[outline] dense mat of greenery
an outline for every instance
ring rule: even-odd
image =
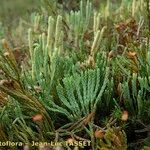
[[[80,1],[74,0],[70,1],[40,0],[36,6],[35,0],[25,3],[32,14],[22,15],[22,18],[17,17],[17,21],[12,21],[2,10],[0,13],[1,18],[0,29],[0,37],[2,41],[0,45],[0,149],[8,149],[12,150],[21,149],[38,149],[43,150],[52,148],[55,150],[61,149],[76,150],[80,149],[105,150],[133,150],[150,149],[150,46],[150,21],[149,0],[123,0],[119,3],[114,3],[117,1],[108,1],[103,3],[98,0],[90,1]],[[11,15],[14,19],[20,13],[25,14],[25,8]],[[32,146],[33,142],[37,142],[37,146]],[[11,1],[2,4],[7,6]],[[32,1],[35,5],[31,6]]]

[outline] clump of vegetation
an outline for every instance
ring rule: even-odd
[[[150,60],[150,30],[149,26],[150,20],[149,15],[149,2],[144,0],[130,1],[126,0],[116,4],[108,0],[107,3],[99,3],[99,1],[63,1],[43,0],[40,2],[41,6],[38,11],[31,14],[31,20],[26,21],[21,19],[19,25],[12,26],[10,35],[4,23],[0,24],[0,36],[2,40],[0,50],[0,141],[4,142],[7,141],[22,142],[24,146],[12,147],[7,147],[9,149],[21,149],[29,146],[32,149],[44,149],[49,148],[58,149],[89,149],[96,150],[100,149],[105,150],[146,149],[150,149],[150,128]],[[67,145],[63,144],[58,146],[48,146],[40,145],[32,148],[31,141],[44,143],[49,141],[62,142],[68,141]],[[90,141],[90,146],[84,147],[80,145],[71,145],[76,141]],[[0,149],[7,149],[4,146]]]

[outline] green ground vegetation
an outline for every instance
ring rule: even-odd
[[[1,3],[0,17],[1,21],[0,26],[0,36],[1,40],[0,49],[0,141],[3,142],[7,141],[22,142],[23,146],[14,147],[12,146],[5,147],[1,146],[0,149],[9,149],[13,150],[26,148],[43,150],[52,146],[47,147],[42,144],[36,147],[31,147],[31,141],[40,142],[42,143],[52,141],[64,143],[60,146],[53,146],[52,148],[57,150],[58,148],[72,150],[82,149],[103,150],[133,150],[150,149],[150,63],[150,5],[148,0],[123,0],[117,3],[115,0],[102,2],[96,0],[92,1],[56,1],[52,0],[30,1],[25,2],[8,0]],[[81,141],[90,142],[90,146],[84,147],[74,144],[76,141]],[[66,146],[65,141],[69,142]]]

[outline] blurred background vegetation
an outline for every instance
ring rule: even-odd
[[[20,17],[24,17],[28,18],[27,17],[31,12],[32,10],[32,12],[36,10],[37,10],[40,5],[40,0],[24,0],[26,1],[22,0],[1,0],[0,3],[0,18],[1,22],[4,22],[6,24],[10,24],[15,23]]]
[[[26,36],[26,31],[28,31],[24,29],[28,29],[30,26],[29,22],[31,21],[31,17],[29,16],[35,12],[40,14],[44,12],[41,12],[41,11],[43,7],[43,11],[46,7],[47,11],[48,12],[45,13],[50,12],[51,14],[49,6],[47,4],[52,2],[53,4],[57,4],[58,9],[59,8],[62,6],[63,6],[62,10],[66,11],[75,10],[79,8],[79,4],[80,0],[24,0],[0,0],[0,28],[2,29],[0,33],[0,38],[6,38],[10,42],[12,46],[15,46],[22,45],[22,43],[25,43]],[[102,6],[106,4],[107,2],[107,0],[88,0],[91,1],[96,9],[99,9],[99,6]],[[110,1],[113,5],[115,2],[115,8],[119,7],[119,2],[120,4],[121,0],[110,0]],[[24,36],[22,36],[22,31],[24,31]],[[17,39],[14,37],[18,37]],[[124,0],[127,1],[129,0]],[[24,40],[19,40],[22,39]]]
[[[20,18],[29,19],[28,15],[35,11],[37,12],[40,9],[42,4],[42,0],[9,0],[0,0],[0,22],[2,22],[6,25],[10,25],[11,26],[17,23],[17,22]],[[66,5],[65,7],[76,7],[73,5],[78,5],[79,1],[80,0],[53,0],[54,2],[59,1],[57,2]],[[105,3],[108,1],[106,0],[91,0],[95,5],[95,6],[99,7],[97,6],[101,3]],[[109,0],[112,2],[117,4],[121,1],[119,0]]]

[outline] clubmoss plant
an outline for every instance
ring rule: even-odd
[[[149,121],[150,115],[149,111],[150,107],[150,55],[148,19],[148,3],[143,0],[123,0],[119,3],[114,3],[110,0],[95,7],[90,0],[83,0],[79,2],[74,0],[66,2],[49,0],[41,0],[39,11],[31,14],[30,21],[21,20],[18,28],[11,30],[10,35],[5,27],[0,26],[0,37],[3,38],[0,49],[0,141],[20,141],[31,147],[31,141],[44,142],[51,141],[60,142],[68,141],[68,139],[79,141],[91,141],[90,149],[94,150],[99,149],[126,150],[124,149],[137,147],[146,149],[149,145]],[[69,146],[63,145],[63,149],[80,149],[80,146]],[[56,147],[47,146],[50,148],[56,149]],[[99,4],[95,0],[93,4]],[[74,2],[74,6],[69,5]]]

